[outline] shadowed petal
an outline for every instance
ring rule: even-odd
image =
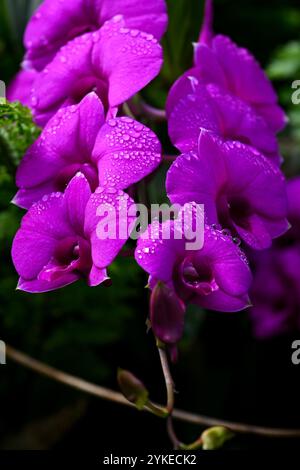
[[[87,180],[83,174],[79,172],[73,178],[67,187],[64,195],[68,213],[69,220],[72,227],[75,233],[83,236],[84,232],[84,226],[86,206],[91,195],[91,191],[90,186]]]
[[[133,225],[136,219],[136,209],[133,201],[127,194],[120,190],[113,188],[103,188],[99,187],[89,200],[86,208],[85,219],[85,232],[91,241],[92,257],[94,265],[99,268],[104,268],[112,262],[128,239],[129,228],[133,228]]]
[[[214,310],[224,312],[235,312],[240,311],[250,306],[250,301],[248,295],[238,296],[231,296],[219,289],[208,296],[194,299],[193,302],[202,307],[210,310]]]

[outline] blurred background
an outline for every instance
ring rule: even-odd
[[[129,369],[144,381],[155,401],[165,401],[164,384],[152,335],[145,332],[148,307],[148,294],[144,287],[147,283],[146,274],[129,258],[120,256],[109,269],[114,284],[110,287],[88,288],[83,281],[54,293],[31,295],[15,290],[17,279],[10,257],[11,242],[23,212],[9,203],[15,192],[14,179],[15,167],[25,149],[38,133],[27,116],[25,137],[19,136],[18,111],[11,119],[1,120],[0,133],[0,234],[1,252],[0,275],[0,339],[46,363],[92,382],[117,389],[116,372],[118,367]],[[179,360],[173,370],[177,391],[176,406],[191,411],[225,419],[276,427],[300,427],[299,392],[300,367],[291,363],[291,343],[300,337],[300,312],[296,306],[292,314],[298,318],[283,331],[265,338],[256,338],[252,318],[247,311],[231,314],[208,312],[192,307],[188,312],[184,340],[180,343]],[[134,410],[86,396],[38,375],[9,361],[0,367],[0,449],[7,449],[129,449],[142,451],[152,449],[171,449],[162,420]],[[284,170],[288,176],[300,175],[300,105],[296,106],[291,103],[291,83],[300,78],[300,0],[215,0],[215,31],[228,35],[240,45],[249,48],[266,69],[276,88],[290,121],[286,130],[279,138],[285,159]],[[204,3],[199,0],[168,0],[170,23],[164,40],[165,64],[161,74],[143,93],[144,98],[153,105],[163,108],[168,90],[177,77],[192,65],[192,42],[197,40]],[[23,56],[22,37],[27,20],[39,2],[22,0],[0,0],[0,79],[8,84],[18,69]],[[273,448],[274,440],[247,436],[237,436],[225,445],[232,449]],[[168,167],[166,163],[148,182],[151,201],[164,201],[164,176]],[[181,439],[187,442],[194,440],[202,431],[198,427],[177,422],[176,428]],[[166,125],[149,124],[159,135],[168,153],[173,151],[168,140]],[[284,448],[296,448],[300,444],[295,440],[278,439],[277,445]]]

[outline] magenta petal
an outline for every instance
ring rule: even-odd
[[[174,145],[183,152],[197,149],[198,141],[201,127],[221,134],[220,120],[215,106],[205,86],[199,85],[198,78],[191,76],[186,76],[181,78],[182,86],[184,92],[175,104],[172,90],[171,90],[167,108],[168,112],[168,128],[170,137]]]
[[[212,83],[217,85],[223,88],[228,90],[229,86],[228,79],[216,55],[212,49],[206,45],[197,42],[194,46],[194,59],[196,68],[198,68],[198,73],[203,81],[203,82],[207,84]]]
[[[251,147],[235,141],[223,141],[212,133],[203,130],[200,136],[198,154],[188,154],[178,157],[169,170],[167,178],[167,191],[171,201],[183,204],[192,200],[204,204],[205,213],[209,223],[216,223],[218,215],[219,222],[229,228],[233,225],[246,242],[261,234],[263,245],[270,245],[266,238],[274,238],[282,234],[287,228],[287,199],[285,183],[282,173],[260,153]],[[248,231],[250,236],[245,236]],[[264,191],[267,185],[268,191]]]
[[[254,146],[271,158],[278,164],[280,160],[277,141],[273,131],[267,125],[263,117],[259,114],[249,105],[234,95],[224,91],[225,90],[213,84],[205,85],[199,78],[199,71],[194,76],[191,72],[182,76],[171,90],[168,98],[167,107],[169,130],[169,134],[173,143],[182,151],[196,150],[201,129],[205,129],[216,133],[225,139],[237,140]]]
[[[25,31],[25,45],[27,49],[26,62],[38,70],[42,69],[52,60],[59,49],[70,40],[86,32],[99,29],[105,21],[118,14],[123,14],[127,27],[141,30],[152,34],[159,39],[165,31],[167,23],[166,6],[164,0],[149,0],[144,4],[135,0],[94,0],[90,2],[83,0],[45,0],[30,20]]]
[[[32,17],[29,22],[26,29],[24,39],[24,43],[27,50],[26,59],[32,66],[38,70],[43,69],[53,58],[58,50],[70,39],[77,35],[86,31],[86,27],[90,22],[87,12],[84,7],[84,0],[61,1],[59,0],[45,0]]]
[[[71,41],[64,46],[60,50],[54,58],[38,76],[34,83],[31,93],[31,105],[36,121],[39,125],[44,126],[59,108],[74,104],[80,101],[95,85],[95,75],[91,65],[91,53],[93,45],[92,34],[88,33]]]
[[[150,129],[135,121],[127,117],[123,117],[109,120],[101,129],[98,135],[93,154],[93,158],[98,164],[99,180],[100,186],[113,186],[119,189],[123,189],[145,177],[155,169],[159,164],[161,160],[161,146],[159,140]]]
[[[162,50],[156,39],[151,35],[135,30],[126,29],[122,17],[116,16],[113,20],[107,21],[99,31],[85,34],[69,42],[66,46],[62,47],[53,60],[40,74],[34,84],[32,91],[32,105],[36,122],[43,126],[59,108],[79,102],[90,91],[94,89],[107,108],[113,108],[124,102],[146,85],[157,75],[162,64]],[[143,73],[139,73],[142,67]]]
[[[54,150],[50,137],[49,139],[46,131],[45,134],[38,138],[36,142],[29,148],[22,159],[17,171],[16,180],[17,186],[21,189],[31,188],[40,185],[56,175],[64,165],[64,161],[61,155]]]
[[[247,260],[244,254],[240,249],[233,241],[231,237],[218,230],[214,230],[207,226],[205,231],[204,238],[205,242],[204,247],[195,254],[195,258],[200,266],[205,259],[209,259],[212,264],[214,277],[217,284],[223,291],[229,295],[236,297],[243,295],[249,290],[252,281],[252,277]]]
[[[172,203],[184,204],[191,201],[194,201],[200,204],[204,204],[204,208],[205,214],[210,223],[217,223],[217,215],[215,203],[219,187],[226,181],[226,172],[225,167],[220,159],[217,172],[212,163],[212,158],[216,157],[216,153],[208,153],[209,157],[200,159],[197,154],[192,152],[187,154],[183,154],[177,158],[170,168],[167,175],[166,184],[167,193]]]
[[[228,139],[240,141],[253,146],[266,155],[271,154],[272,157],[277,154],[276,164],[279,162],[278,147],[278,143],[273,131],[268,127],[264,119],[252,108],[245,102],[231,94],[227,93],[215,85],[210,85],[206,88],[218,112],[219,119],[221,130],[220,135]],[[207,128],[204,124],[202,127]]]
[[[98,268],[94,265],[93,265],[89,275],[88,278],[88,285],[92,287],[97,286],[102,283],[110,279],[107,274],[107,273],[106,269]]]
[[[106,22],[99,32],[99,38],[93,49],[92,60],[93,68],[103,70],[102,74],[106,79],[108,83],[108,101],[111,108],[119,105],[127,100],[137,92],[143,88],[159,73],[162,63],[162,49],[155,38],[150,34],[142,32],[138,30],[131,30],[125,27],[124,21],[121,17],[117,16],[112,20]],[[143,73],[139,73],[142,69]]]
[[[277,101],[277,97],[271,83],[258,63],[251,53],[246,49],[238,47],[231,39],[223,35],[219,35],[214,38],[212,48],[221,66],[224,71],[232,92],[246,101],[254,103],[262,103],[275,104]]]
[[[249,306],[248,294],[252,279],[251,272],[244,254],[228,235],[209,226],[205,226],[203,247],[198,250],[186,250],[186,237],[174,239],[174,236],[162,238],[157,235],[163,233],[164,225],[175,227],[174,221],[168,221],[156,228],[152,223],[153,232],[150,225],[147,232],[139,240],[135,254],[135,258],[138,263],[150,276],[149,283],[153,289],[159,281],[164,283],[168,289],[175,289],[176,294],[186,303],[195,303],[205,308],[215,309],[221,311],[237,311]],[[159,314],[155,311],[158,320],[160,319]],[[155,234],[155,237],[150,238],[151,233]],[[162,319],[167,319],[166,314]]]
[[[268,79],[263,70],[253,56],[248,50],[239,47],[226,36],[219,35],[214,38],[209,46],[204,44],[199,43],[195,45],[195,64],[198,69],[198,74],[204,83],[209,84],[214,84],[236,96],[251,105],[257,113],[263,117],[268,126],[273,132],[277,132],[283,128],[286,123],[286,118],[282,110],[277,103],[277,97],[271,83]]]
[[[93,263],[99,268],[105,268],[112,262],[128,239],[129,229],[133,229],[133,226],[136,219],[136,210],[134,202],[127,194],[120,190],[113,188],[103,188],[99,187],[89,200],[86,208],[85,219],[85,232],[91,243],[92,255]],[[101,238],[99,234],[101,229]]]
[[[10,101],[19,101],[25,106],[31,107],[31,95],[30,95],[33,84],[38,75],[34,70],[20,70],[14,78],[10,84],[7,90],[7,99]]]
[[[288,203],[288,207],[289,217],[294,220],[300,220],[300,177],[298,176],[297,176],[287,181],[289,182],[287,184]]]
[[[248,221],[249,227],[246,229],[240,226],[235,224],[235,227],[240,237],[250,246],[254,249],[259,250],[270,248],[272,244],[272,238],[268,230],[266,225],[262,219],[254,214],[248,217]]]
[[[260,110],[262,115],[272,130],[276,132],[282,129],[286,121],[284,114],[277,104],[277,97],[271,83],[258,63],[249,51],[243,48],[240,48],[227,37],[220,35],[215,37],[213,44],[213,49],[226,75],[229,85],[231,91],[244,100],[257,107],[258,112]]]
[[[284,129],[284,128],[288,123],[288,118],[283,109],[277,104],[256,104],[255,107],[258,113],[263,117],[265,121],[269,126],[272,131],[276,133]]]
[[[15,236],[12,247],[12,257],[16,270],[20,276],[26,279],[34,279],[52,256],[54,252],[56,244],[56,240],[45,234],[40,234],[24,229],[21,227]]]
[[[37,201],[41,200],[44,195],[50,194],[56,190],[56,186],[54,180],[47,182],[43,183],[33,188],[25,189],[20,189],[13,198],[12,203],[20,207],[25,209],[29,209],[33,203],[37,202]]]
[[[17,289],[20,290],[31,293],[42,293],[47,292],[61,288],[71,284],[75,282],[80,279],[80,275],[76,273],[72,272],[73,273],[68,273],[58,279],[50,282],[41,280],[34,279],[32,280],[28,280],[20,278]]]
[[[32,205],[30,209],[23,218],[21,224],[21,230],[25,230],[44,235],[55,239],[59,239],[65,237],[72,236],[74,232],[68,220],[63,193],[56,192],[49,195],[45,195],[40,201]]]
[[[159,224],[158,233],[155,240],[153,239],[151,230],[153,229],[155,234],[155,228],[153,225],[149,225],[145,233],[142,234],[138,240],[137,247],[135,251],[135,258],[137,262],[145,271],[151,275],[152,279],[151,286],[156,282],[152,280],[159,280],[169,284],[171,283],[173,270],[178,258],[184,255],[185,249],[185,241],[183,237],[175,239],[174,232],[174,221],[166,221],[162,224]],[[164,231],[167,233],[171,233],[169,239],[163,236]]]
[[[224,312],[234,312],[242,310],[250,306],[250,301],[248,296],[246,295],[236,297],[227,294],[220,289],[207,296],[199,297],[194,299],[193,302],[202,307],[210,310],[214,310]]]
[[[91,190],[89,184],[87,180],[83,174],[79,172],[75,176],[71,181],[67,187],[65,191],[65,198],[67,207],[68,215],[70,223],[76,234],[83,235],[84,231],[85,212],[88,201],[91,195]]]
[[[78,130],[77,129],[78,135],[77,145],[80,145],[76,152],[80,152],[86,161],[90,161],[91,156],[95,143],[98,132],[105,120],[105,116],[103,104],[95,92],[92,92],[83,98],[77,108],[79,113]]]
[[[14,201],[20,205],[27,208],[34,202],[44,195],[58,189],[63,190],[68,182],[79,169],[84,170],[85,163],[91,163],[91,155],[95,142],[97,134],[104,120],[103,105],[95,93],[90,93],[76,106],[61,109],[49,122],[38,139],[28,150],[22,160],[17,171],[16,181],[20,190]],[[94,179],[91,174],[89,181]],[[88,167],[85,172],[88,177]],[[97,187],[97,173],[95,181]]]
[[[111,19],[114,15],[122,14],[124,18],[127,27],[131,29],[137,29],[154,35],[158,39],[160,39],[166,29],[168,19],[167,16],[167,12],[165,0],[147,0],[147,2],[138,2],[135,0],[114,0],[113,2],[110,0],[102,0],[103,5],[101,11],[102,17],[102,21]]]

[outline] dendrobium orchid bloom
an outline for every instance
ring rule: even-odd
[[[265,249],[271,246],[272,240],[286,232],[289,226],[287,219],[287,197],[284,177],[280,170],[254,148],[236,141],[224,141],[214,134],[202,129],[199,140],[198,151],[186,153],[178,157],[169,169],[166,185],[168,195],[172,203],[184,204],[191,201],[204,205],[207,219],[210,224],[217,224],[232,231],[254,249]]]
[[[131,30],[126,27],[122,16],[116,16],[111,20],[106,22],[99,31],[87,33],[74,39],[61,48],[54,58],[35,79],[31,91],[31,107],[37,124],[44,126],[59,109],[80,102],[85,95],[93,91],[99,96],[104,105],[105,109],[112,116],[116,114],[118,106],[130,98],[148,84],[158,74],[162,64],[162,49],[153,35],[136,30]]]
[[[79,104],[61,109],[49,122],[38,139],[27,151],[18,168],[16,179],[19,190],[13,201],[18,205],[27,209],[46,194],[57,191],[63,191],[74,175],[79,171],[84,174],[93,192],[99,186],[105,187],[109,186],[118,189],[124,189],[151,173],[159,164],[161,160],[161,147],[159,141],[153,132],[143,125],[126,116],[105,121],[103,105],[95,93],[89,93]]]
[[[286,123],[286,118],[283,110],[279,107],[277,97],[271,83],[253,56],[246,49],[240,48],[227,37],[222,35],[214,35],[212,29],[212,0],[207,0],[205,17],[199,40],[195,45],[194,67],[183,74],[174,84],[169,93],[167,103],[167,114],[169,122],[169,132],[172,142],[182,151],[186,152],[194,149],[197,144],[200,129],[204,128],[219,134],[223,139],[236,140],[253,146],[277,164],[281,163],[276,137],[276,133],[282,129]]]
[[[126,223],[129,229],[135,220],[134,203],[126,193],[112,188],[97,188],[96,192],[92,195],[89,183],[82,173],[77,173],[67,187],[64,193],[56,192],[45,196],[38,202],[34,204],[23,218],[22,222],[13,242],[12,251],[13,262],[20,277],[18,288],[31,293],[46,292],[68,285],[84,277],[90,286],[96,286],[108,279],[107,268],[114,259],[127,239],[118,236],[114,239],[100,239],[97,234],[97,225],[103,218],[103,214],[98,214],[97,209],[101,204],[108,204],[115,209],[118,216],[116,220],[116,230],[120,224]]]
[[[223,90],[215,84],[204,85],[196,76],[184,75],[176,86],[176,92],[170,92],[167,103],[168,124],[170,137],[174,145],[182,152],[186,152],[197,149],[200,130],[205,129],[216,133],[225,140],[236,140],[251,145],[256,148],[273,162],[278,165],[281,161],[276,137],[274,133],[268,126],[262,116],[256,113],[251,106],[237,97]]]
[[[275,243],[271,249],[257,255],[252,255],[252,262],[254,274],[254,281],[251,289],[253,300],[253,306],[249,312],[252,321],[254,333],[258,338],[265,338],[300,330],[300,272],[299,268],[300,264],[300,178],[296,177],[288,181],[287,185],[288,201],[288,219],[291,224],[291,229],[281,238]]]
[[[106,21],[111,19],[116,15],[123,15],[126,27],[132,30],[139,30],[152,35],[159,40],[165,31],[167,24],[166,4],[164,0],[147,0],[147,2],[138,2],[134,0],[95,0],[91,1],[81,0],[44,0],[30,20],[25,31],[24,43],[26,50],[25,60],[26,66],[40,71],[52,60],[61,47],[69,41],[82,34],[100,29]]]
[[[197,76],[206,84],[214,84],[226,91],[239,98],[252,107],[257,114],[263,117],[270,129],[274,132],[282,130],[286,123],[286,117],[283,111],[278,104],[278,99],[275,91],[271,83],[262,69],[254,57],[247,49],[238,47],[231,39],[223,35],[216,35],[207,43],[200,42],[195,45],[195,53],[194,57]]]
[[[251,273],[244,254],[234,242],[231,237],[221,231],[209,225],[204,224],[204,243],[202,248],[195,250],[187,249],[184,227],[179,227],[173,219],[160,224],[158,231],[153,230],[150,225],[146,232],[139,238],[135,256],[137,262],[150,276],[149,284],[152,289],[156,286],[157,282],[162,282],[170,289],[174,291],[180,300],[186,305],[190,303],[196,304],[204,308],[221,311],[236,311],[246,308],[249,304],[248,292],[251,284]],[[182,315],[177,315],[179,332],[181,329]],[[160,323],[168,329],[168,323],[162,319]],[[171,234],[168,239],[162,235],[167,232]],[[156,322],[159,323],[159,314],[156,312]],[[174,315],[170,313],[169,317],[171,322]],[[169,325],[173,332],[174,337],[174,325]],[[164,335],[160,326],[160,335]]]

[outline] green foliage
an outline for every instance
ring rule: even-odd
[[[17,166],[28,147],[36,140],[40,133],[40,129],[33,123],[32,118],[31,111],[26,107],[17,102],[0,104],[0,120],[1,124],[0,129],[0,149],[1,165],[5,164],[8,166]]]
[[[267,69],[269,77],[273,80],[283,80],[290,79],[299,75],[300,71],[300,41],[292,41],[288,43],[277,49],[273,56],[273,58]]]
[[[292,175],[300,171],[300,161],[299,157],[300,149],[300,104],[294,104],[292,101],[292,94],[296,91],[292,86],[293,81],[300,79],[300,40],[293,40],[277,48],[271,57],[270,63],[267,68],[267,72],[271,79],[275,81],[279,92],[280,100],[286,111],[289,122],[287,128],[281,141],[281,147],[285,162],[285,171],[288,176]],[[300,28],[300,20],[299,25]]]

